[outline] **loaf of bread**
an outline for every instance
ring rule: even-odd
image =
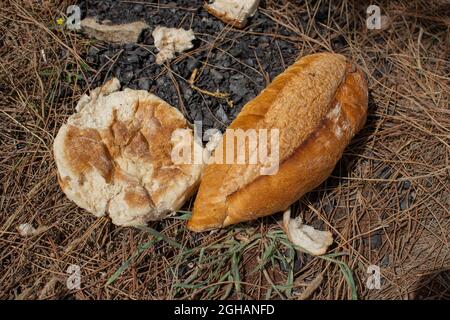
[[[69,117],[66,124],[61,127],[54,141],[54,156],[58,171],[58,181],[65,194],[79,206],[97,216],[109,215],[115,225],[132,226],[145,225],[148,221],[163,219],[170,213],[178,209],[197,189],[203,165],[191,164],[177,164],[172,161],[172,150],[177,142],[173,140],[174,132],[182,133],[192,139],[184,139],[190,148],[193,137],[193,132],[181,112],[147,91],[126,89],[121,91],[119,81],[113,78],[102,86],[83,96],[77,106],[77,112]]]
[[[302,196],[323,182],[331,173],[351,139],[363,126],[366,119],[368,104],[367,83],[361,70],[342,55],[327,53],[320,53],[303,57],[275,79],[261,94],[247,104],[229,128],[246,130],[251,129],[279,129],[279,167],[275,174],[261,175],[262,163],[210,163],[205,169],[194,205],[193,213],[187,227],[193,231],[201,231],[218,228],[268,215],[285,210]],[[227,152],[225,146],[227,138],[226,133],[213,155]],[[248,154],[255,151],[248,149]]]

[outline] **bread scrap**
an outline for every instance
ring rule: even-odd
[[[279,168],[275,175],[261,175],[262,163],[250,164],[240,164],[214,163],[208,164],[203,175],[188,228],[194,231],[201,231],[218,228],[268,215],[285,210],[294,202],[324,181],[330,174],[351,139],[365,125],[368,103],[367,83],[361,69],[341,55],[330,53],[319,53],[303,57],[281,74],[253,100],[246,104],[229,128],[234,129],[279,129]],[[214,153],[227,152],[222,149],[227,139],[226,133]]]
[[[67,123],[61,127],[54,141],[54,155],[58,171],[59,184],[66,195],[79,206],[99,217],[108,214],[114,224],[125,226],[143,225],[150,220],[162,219],[175,210],[179,209],[186,199],[190,197],[197,188],[202,168],[201,164],[173,164],[171,154],[173,146],[172,135],[175,130],[180,130],[193,137],[192,130],[181,113],[159,98],[146,91],[126,89],[120,92],[120,82],[116,79],[112,79],[103,86],[92,91],[90,95],[83,96],[77,106],[77,112],[68,118]]]
[[[137,43],[140,36],[143,30],[149,28],[149,25],[142,21],[137,21],[129,23],[123,24],[119,24],[99,23],[96,18],[91,17],[87,17],[81,21],[81,27],[84,33],[91,38],[95,38],[95,39],[108,42],[112,42],[122,44],[133,43]]]
[[[232,25],[237,28],[244,28],[247,23],[249,18],[253,16],[256,12],[258,8],[260,0],[216,0],[211,3],[206,3],[204,6],[207,11],[224,22]]]
[[[331,232],[317,230],[311,226],[304,224],[301,217],[291,218],[291,212],[290,208],[283,213],[283,227],[288,238],[297,248],[304,252],[314,255],[321,255],[325,254],[328,248],[333,242],[333,238]]]

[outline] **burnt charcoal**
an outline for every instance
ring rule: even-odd
[[[233,47],[229,52],[232,56],[236,57],[240,57],[242,54],[242,49],[238,47]]]
[[[161,87],[165,86],[166,82],[166,79],[163,77],[161,77],[157,79],[156,84]]]
[[[269,43],[271,41],[269,37],[267,36],[262,36],[258,38],[260,44],[261,43]]]
[[[232,93],[238,97],[243,98],[245,95],[247,91],[246,89],[247,81],[244,76],[245,75],[239,74],[235,74],[237,75],[233,75],[230,79],[230,85],[229,89],[231,93]]]
[[[128,83],[132,80],[134,76],[134,72],[132,70],[128,70],[122,73],[121,74],[121,79],[119,79],[121,82],[125,84]]]
[[[150,64],[154,64],[156,59],[154,55],[150,55],[146,58],[145,63],[145,64],[150,65]]]
[[[225,68],[229,68],[231,66],[231,62],[229,60],[225,60],[222,64],[223,67]]]
[[[194,100],[196,98],[192,98],[188,108],[189,110],[189,115],[188,113],[189,119],[189,121],[193,123],[195,121],[202,121],[202,117],[203,118],[201,109],[199,106],[198,101]]]
[[[94,56],[89,56],[86,58],[86,62],[89,64],[96,64],[97,62],[97,58]]]
[[[153,81],[150,79],[146,78],[142,78],[138,80],[138,85],[139,89],[148,91],[149,90],[151,86]]]
[[[101,12],[105,12],[110,8],[110,4],[106,2],[101,2],[98,6],[98,10]]]
[[[138,42],[147,45],[153,45],[154,43],[154,39],[153,39],[151,30],[147,29],[148,30],[143,30],[140,36],[140,38]]]
[[[130,64],[125,61],[123,61],[121,62],[122,68],[126,71],[134,71],[134,66]]]
[[[137,4],[132,8],[132,12],[138,14],[144,9],[144,6],[140,4]]]
[[[139,88],[138,83],[136,80],[133,80],[133,81],[127,84],[126,86],[131,89],[136,90],[140,89]]]
[[[187,70],[192,72],[195,68],[199,68],[201,65],[200,61],[194,58],[190,58],[186,64],[186,68]]]
[[[150,51],[146,48],[142,47],[138,47],[140,48],[135,49],[132,53],[142,58],[145,58],[149,56],[150,55]]]
[[[202,23],[205,27],[209,28],[213,27],[214,23],[214,20],[212,18],[206,17],[204,18],[203,18],[201,22],[202,22]]]
[[[192,96],[193,95],[193,91],[189,88],[186,88],[184,91],[184,92],[183,96],[185,100],[189,100]]]
[[[133,55],[129,55],[126,57],[126,61],[129,63],[134,64],[138,64],[139,62],[139,57],[135,54],[131,54]]]
[[[109,57],[108,53],[103,53],[105,54],[100,55],[99,59],[100,65],[104,65],[108,63],[109,62],[111,58]]]
[[[201,120],[205,129],[212,128],[214,123],[213,118],[211,116],[210,112],[206,111],[205,112],[201,114],[203,115]]]
[[[246,64],[251,67],[254,67],[254,63],[253,59],[249,58],[245,60],[245,64]]]
[[[125,50],[128,51],[134,50],[136,47],[136,45],[132,43],[128,43],[130,44],[126,44],[124,47]]]

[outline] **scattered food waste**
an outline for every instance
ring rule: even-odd
[[[288,237],[291,242],[305,252],[315,256],[322,255],[326,253],[329,246],[333,243],[333,239],[332,234],[328,231],[320,231],[315,229],[311,226],[305,225],[300,217],[291,218],[291,209],[289,209],[284,212],[283,217],[283,226]]]
[[[142,31],[149,27],[145,22],[139,21],[129,23],[121,24],[113,24],[109,21],[105,21],[102,23],[97,22],[95,18],[88,17],[81,21],[81,26],[84,33],[90,37],[99,40],[108,42],[124,44],[137,42]]]
[[[255,15],[259,5],[260,0],[216,0],[209,4],[204,4],[207,11],[221,20],[234,26],[238,28],[244,28],[247,24],[249,18]]]

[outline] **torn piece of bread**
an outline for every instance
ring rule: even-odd
[[[291,218],[291,210],[289,209],[284,212],[283,219],[283,226],[289,240],[300,249],[305,252],[314,255],[322,255],[326,253],[328,248],[333,242],[333,238],[331,232],[327,231],[323,231],[317,230],[310,226],[303,224],[301,217]]]
[[[221,20],[234,26],[238,28],[244,28],[247,23],[249,18],[253,16],[256,12],[259,6],[259,0],[216,0],[211,3],[206,3],[204,6],[207,11]]]
[[[188,30],[174,28],[170,28],[159,26],[157,26],[152,33],[154,40],[155,46],[159,51],[156,57],[156,63],[161,64],[174,58],[176,53],[181,53],[194,47],[192,41],[196,38],[192,29]]]
[[[222,227],[283,211],[302,196],[323,182],[330,174],[352,137],[361,129],[365,122],[368,105],[367,83],[361,70],[341,55],[329,53],[320,53],[303,57],[279,76],[253,100],[246,104],[229,128],[246,130],[279,129],[279,170],[273,175],[261,175],[262,161],[255,164],[221,163],[210,163],[205,169],[194,205],[193,214],[188,224],[189,230],[200,231]],[[226,133],[214,154],[228,152],[222,146],[227,144]],[[258,140],[257,147],[261,147]]]
[[[201,165],[189,164],[173,164],[172,159],[172,133],[176,130],[183,130],[188,135],[193,136],[193,132],[180,112],[156,96],[146,91],[126,89],[120,92],[120,82],[116,79],[112,79],[103,86],[82,97],[77,106],[77,112],[68,118],[67,123],[61,127],[54,141],[54,155],[58,171],[59,184],[66,195],[79,206],[99,217],[109,214],[114,224],[125,226],[143,225],[150,220],[157,220],[178,209],[196,191],[201,173]]]
[[[142,21],[138,21],[130,23],[122,24],[106,24],[98,23],[95,18],[88,17],[81,21],[81,25],[83,32],[87,34],[89,37],[108,42],[113,42],[122,44],[133,43],[138,42],[139,37],[143,30],[149,28],[149,25]]]

